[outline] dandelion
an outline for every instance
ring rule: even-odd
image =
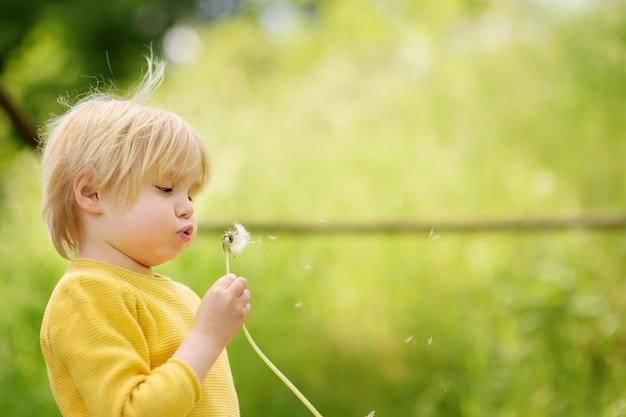
[[[233,254],[241,253],[245,248],[248,244],[250,235],[246,228],[239,223],[234,223],[234,229],[230,229],[225,232],[222,237],[222,249],[225,254],[235,253]]]
[[[230,273],[230,265],[229,261],[231,253],[239,253],[247,246],[250,236],[245,227],[238,223],[234,223],[234,228],[226,231],[221,237],[222,250],[225,255],[226,263],[226,274]],[[315,417],[323,417],[308,400],[267,357],[259,348],[251,336],[245,324],[244,323],[242,330],[252,348],[263,361],[274,373],[296,396],[309,410]]]

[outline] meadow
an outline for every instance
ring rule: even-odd
[[[589,9],[552,11],[515,3],[495,4],[486,12],[441,7],[422,10],[410,2],[362,3],[348,0],[325,8],[319,17],[293,15],[289,33],[271,31],[245,16],[208,27],[192,27],[203,45],[191,63],[173,63],[154,103],[181,114],[205,139],[215,166],[210,187],[196,200],[196,215],[201,225],[296,222],[319,226],[320,233],[278,233],[251,229],[252,244],[231,260],[231,270],[248,278],[253,300],[247,326],[260,347],[325,416],[382,416],[615,417],[626,415],[626,236],[624,229],[449,233],[426,229],[418,233],[326,234],[322,229],[348,222],[479,220],[624,212],[625,205],[626,97],[626,9],[616,1],[597,2]],[[0,230],[0,416],[59,416],[50,393],[37,338],[47,297],[66,266],[50,245],[39,211],[39,167],[36,153],[24,149],[3,166]],[[228,346],[243,416],[306,416],[310,413],[256,356],[241,333]],[[219,231],[208,228],[187,252],[157,271],[185,282],[201,295],[225,270]],[[0,135],[9,128],[0,123]]]

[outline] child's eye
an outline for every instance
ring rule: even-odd
[[[167,187],[163,187],[156,185],[155,186],[156,188],[163,192],[167,193],[171,193],[173,190],[173,188]]]

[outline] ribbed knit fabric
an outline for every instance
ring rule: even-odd
[[[240,415],[238,402],[226,351],[222,353],[201,385],[191,367],[183,361],[170,358],[192,327],[200,299],[191,289],[166,277],[142,275],[114,265],[87,259],[74,259],[52,293],[44,315],[41,330],[41,345],[53,394],[62,414],[67,417],[84,416],[98,417],[109,416],[176,417],[180,416],[229,417]]]

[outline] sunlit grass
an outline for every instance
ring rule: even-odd
[[[582,416],[601,404],[606,407],[617,397],[626,368],[617,359],[624,288],[616,261],[626,255],[624,240],[616,234],[572,232],[563,234],[468,236],[464,237],[445,235],[435,242],[427,236],[381,237],[313,237],[285,235],[250,246],[247,252],[233,261],[232,269],[249,278],[253,299],[253,311],[247,323],[260,345],[326,415],[361,415],[364,408],[374,408],[383,415],[416,415],[450,408],[449,415],[553,415],[578,410]],[[236,339],[231,350],[240,391],[252,396],[253,403],[268,394],[258,386],[273,387],[272,376],[252,364],[253,353],[242,340]],[[604,396],[596,401],[576,397],[577,390],[600,389]],[[281,396],[280,403],[297,413],[298,405]],[[204,251],[211,239],[202,237],[198,248]],[[199,288],[207,284],[202,280],[193,282]]]

